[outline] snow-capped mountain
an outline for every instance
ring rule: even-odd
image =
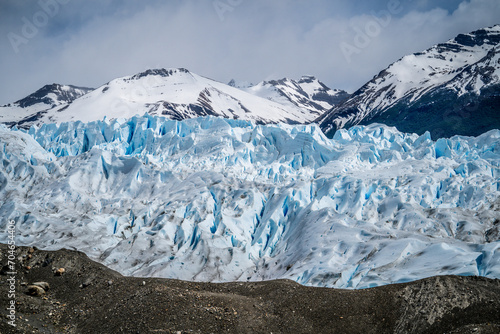
[[[63,85],[55,84],[46,85],[32,94],[16,102],[0,107],[0,123],[4,123],[9,125],[16,124],[21,125],[25,124],[31,125],[33,121],[43,117],[49,121],[55,112],[59,112],[68,106],[71,102],[93,90],[92,88],[80,87],[69,85]]]
[[[477,275],[500,279],[500,130],[492,130],[478,137],[456,137],[434,141],[428,135],[405,134],[385,125],[355,126],[348,130],[339,130],[331,141],[316,125],[260,125],[247,121],[208,117],[178,121],[146,116],[127,119],[51,124],[31,128],[28,133],[0,125],[0,228],[5,231],[9,221],[15,221],[16,245],[33,245],[44,249],[75,248],[126,275],[167,277],[201,281],[239,281],[287,278],[307,285],[346,288],[362,288],[446,274]],[[8,233],[0,233],[0,242],[7,242]]]
[[[395,126],[402,131],[421,133],[429,130],[433,137],[450,136],[455,134],[470,135],[477,135],[494,128],[500,128],[500,63],[498,62],[500,49],[500,24],[496,26],[475,31],[468,34],[461,34],[448,42],[436,45],[425,51],[406,56],[388,67],[357,91],[348,99],[322,116],[317,120],[322,128],[329,136],[333,136],[336,129],[374,122],[379,122]]]
[[[295,97],[296,103],[291,103],[288,98],[284,104],[242,90],[192,73],[185,69],[153,69],[134,75],[116,79],[82,96],[55,104],[43,102],[43,112],[28,110],[23,113],[14,113],[9,109],[0,110],[0,115],[11,124],[17,123],[27,129],[31,124],[56,123],[81,120],[85,122],[99,120],[105,118],[127,118],[137,115],[161,115],[174,120],[179,120],[208,115],[234,119],[252,120],[261,124],[282,122],[292,124],[312,122],[326,108],[334,97],[330,96],[331,92],[327,87],[314,81],[309,83],[303,81],[295,94],[304,94],[301,101]],[[308,101],[309,93],[317,102]],[[22,108],[26,104],[19,104],[18,108]],[[53,109],[45,110],[50,105]]]
[[[286,78],[279,80],[264,81],[256,85],[238,83],[238,87],[252,94],[292,107],[297,107],[308,110],[314,115],[318,117],[338,104],[347,98],[349,94],[343,90],[331,89],[313,76],[304,76],[298,81]],[[231,81],[229,85],[236,85],[235,81]]]

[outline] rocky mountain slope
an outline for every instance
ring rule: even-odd
[[[234,119],[252,120],[260,124],[277,123],[302,124],[309,123],[346,96],[346,92],[330,89],[316,79],[309,77],[305,77],[298,81],[283,80],[265,83],[246,89],[239,89],[192,73],[185,69],[153,69],[134,75],[116,79],[94,90],[65,86],[53,85],[44,87],[32,95],[9,106],[0,107],[0,122],[25,128],[35,124],[70,121],[91,121],[116,118],[127,118],[137,115],[160,115],[171,119],[178,120],[210,115]]]
[[[314,115],[318,117],[338,104],[347,98],[349,94],[343,90],[331,89],[313,76],[304,76],[298,80],[285,78],[277,80],[264,81],[256,85],[251,85],[240,88],[254,95],[260,96],[284,105],[294,106],[308,110]]]
[[[57,113],[62,112],[71,103],[78,98],[88,93],[93,90],[92,88],[78,87],[70,85],[62,85],[54,83],[43,87],[32,94],[22,99],[11,104],[5,105],[0,107],[0,122],[9,125],[28,126],[40,119],[44,119],[48,122],[55,121]]]
[[[500,128],[500,24],[496,26],[475,31],[468,34],[461,34],[448,42],[436,45],[425,51],[406,56],[382,71],[342,103],[319,117],[317,121],[328,136],[333,136],[335,130],[358,124],[366,124],[377,122],[397,127],[401,131],[421,134],[428,130],[434,138],[447,137],[458,134],[475,136],[494,128]]]

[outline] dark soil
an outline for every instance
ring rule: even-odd
[[[11,277],[7,263],[7,246],[0,245],[1,270],[0,299],[0,333],[296,333],[500,333],[500,281],[479,277],[462,277],[448,276],[434,277],[414,282],[361,290],[344,290],[305,287],[291,281],[283,280],[252,283],[226,283],[222,284],[187,282],[169,279],[125,277],[89,259],[82,253],[65,249],[52,252],[17,246],[15,299],[8,297],[9,286],[7,279]],[[28,285],[41,281],[49,283],[51,288],[41,296],[27,295]],[[10,326],[7,307],[11,300],[15,300],[15,328]],[[53,273],[60,268],[66,269],[60,276]]]

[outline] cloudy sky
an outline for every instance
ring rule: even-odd
[[[33,92],[44,85],[52,82],[91,87],[97,87],[115,78],[136,73],[149,68],[184,67],[196,73],[225,83],[233,78],[254,83],[264,80],[286,77],[298,79],[303,75],[313,75],[331,87],[354,91],[388,65],[408,53],[417,52],[466,32],[500,23],[500,1],[496,0],[368,0],[354,1],[332,0],[58,0],[0,0],[0,105],[15,101]]]

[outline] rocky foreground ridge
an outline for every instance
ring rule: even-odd
[[[91,260],[83,253],[71,250],[45,251],[34,248],[17,247],[15,285],[15,327],[10,326],[7,307],[1,307],[0,333],[259,333],[500,333],[500,280],[476,277],[440,276],[407,283],[360,290],[348,290],[306,287],[287,280],[222,284],[191,282],[167,279],[125,277]],[[0,245],[1,270],[0,305],[9,305],[9,276],[7,245]]]

